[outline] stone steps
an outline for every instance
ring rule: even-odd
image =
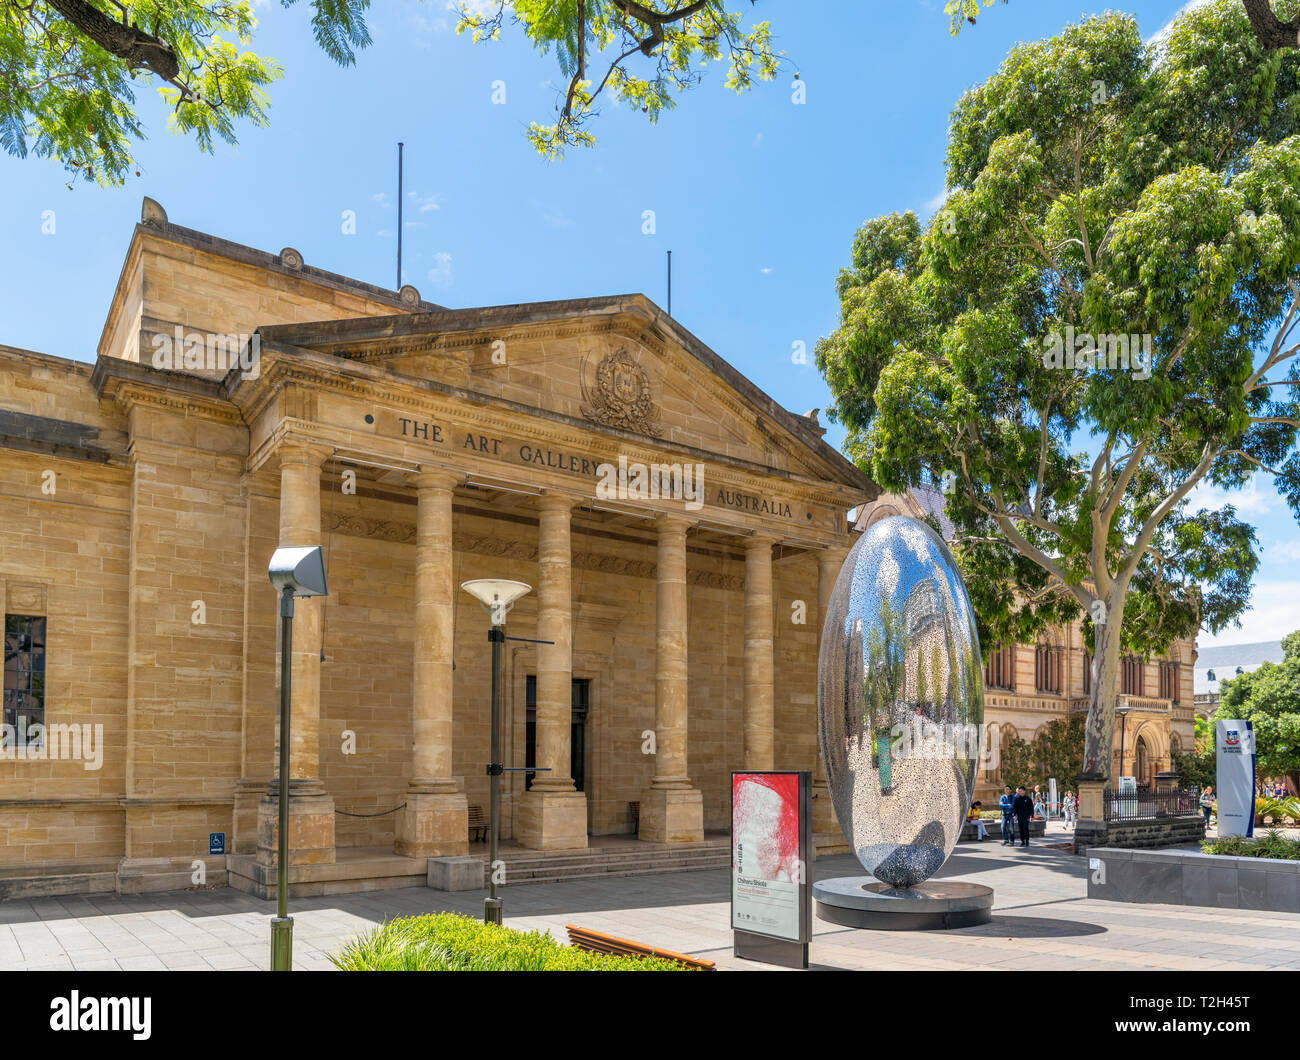
[[[694,844],[666,844],[647,847],[597,847],[574,851],[536,852],[509,852],[500,857],[505,864],[505,881],[501,886],[658,874],[664,873],[724,869],[730,865],[730,844],[726,839]],[[486,856],[482,861],[487,872]]]

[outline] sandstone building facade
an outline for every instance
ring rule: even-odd
[[[534,586],[508,616],[507,634],[554,643],[507,643],[503,740],[508,765],[549,771],[506,774],[503,835],[529,849],[582,849],[592,835],[636,834],[654,842],[695,842],[728,826],[731,769],[816,769],[816,667],[821,608],[853,537],[847,514],[877,496],[876,486],[825,442],[815,419],[787,412],[641,295],[455,310],[311,268],[291,247],[274,256],[175,225],[147,199],[108,311],[93,365],[0,346],[0,608],[6,624],[5,723],[16,732],[0,761],[0,895],[229,884],[262,894],[275,873],[278,607],[265,570],[276,545],[322,545],[331,595],[297,603],[292,678],[290,849],[295,878],[374,885],[373,863],[405,859],[419,876],[428,857],[467,853],[467,808],[488,805],[489,619],[459,584],[475,578],[514,578]],[[835,830],[823,791],[815,828]]]

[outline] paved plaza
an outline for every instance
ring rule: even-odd
[[[1066,838],[1054,823],[1044,844],[1026,850],[1004,847],[996,840],[960,844],[940,874],[992,886],[997,897],[991,924],[947,932],[884,932],[849,929],[816,920],[810,960],[816,969],[1126,969],[1229,970],[1300,969],[1300,916],[1281,913],[1091,901],[1086,896],[1086,860],[1046,844]],[[226,889],[147,896],[61,897],[0,903],[0,968],[28,970],[257,969],[266,967],[273,904]],[[761,969],[765,966],[735,959],[731,953],[727,871],[707,871],[502,888],[508,925],[519,928],[548,930],[562,939],[568,922],[714,960],[723,969]],[[331,970],[327,955],[345,940],[387,918],[447,909],[481,916],[483,891],[452,893],[412,888],[293,901],[295,969]],[[862,874],[854,857],[844,855],[820,859],[813,868],[816,878]]]

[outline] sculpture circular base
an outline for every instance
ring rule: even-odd
[[[814,883],[813,888],[817,916],[828,922],[850,927],[880,930],[938,930],[960,928],[986,923],[991,920],[994,894],[990,887],[960,881],[928,880],[909,888],[896,888],[866,876],[836,878]]]

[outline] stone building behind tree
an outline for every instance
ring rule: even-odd
[[[1014,736],[1030,744],[1052,721],[1087,711],[1091,689],[1091,657],[1086,648],[1081,624],[1047,630],[1033,643],[981,645],[985,653],[984,680],[986,746],[992,746],[991,730],[996,730],[996,745],[1005,747]],[[1126,656],[1121,660],[1117,707],[1128,712],[1116,721],[1110,778],[1134,776],[1140,788],[1154,787],[1156,774],[1172,769],[1173,755],[1194,748],[1193,675],[1197,646],[1194,637],[1177,640],[1162,657]],[[903,495],[886,492],[858,512],[854,528],[860,532],[879,520],[896,514],[937,519],[946,540],[952,537],[953,527],[943,514],[943,494],[936,488],[924,484]],[[987,805],[1000,794],[1003,783],[1020,784],[1025,778],[1004,777],[1000,766],[980,769],[974,794]],[[1076,777],[1056,777],[1060,792],[1076,787]]]

